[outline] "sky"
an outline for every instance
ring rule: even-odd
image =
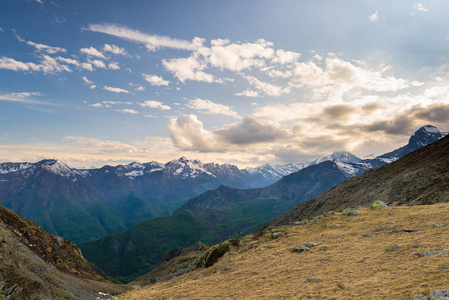
[[[165,162],[183,156],[205,162],[230,163],[242,167],[281,163],[309,161],[336,151],[348,151],[360,157],[372,154],[380,155],[407,143],[409,137],[421,126],[430,124],[449,132],[449,29],[447,1],[340,1],[328,0],[307,1],[297,0],[199,1],[33,0],[1,0],[0,5],[0,162],[36,161],[47,158],[58,158],[73,167],[91,167],[153,161]]]

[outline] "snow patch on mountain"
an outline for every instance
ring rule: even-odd
[[[30,168],[34,166],[34,164],[25,162],[26,163],[1,163],[0,166],[0,174],[4,174],[13,173],[19,171],[25,170]]]
[[[330,155],[324,156],[319,158],[311,163],[311,165],[315,165],[325,161],[337,161],[347,163],[357,163],[361,161],[362,160],[351,153],[347,152],[344,151],[340,152],[337,151]]]
[[[347,178],[350,178],[355,176],[359,170],[358,168],[357,168],[353,165],[346,163],[341,162],[339,161],[335,161],[335,163],[339,170],[340,170],[344,173]]]
[[[42,167],[48,171],[53,173],[64,177],[68,177],[74,175],[75,173],[73,170],[64,163],[58,160],[44,160],[39,163]]]

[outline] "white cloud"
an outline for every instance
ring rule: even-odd
[[[106,60],[106,58],[100,51],[95,48],[91,46],[90,48],[81,48],[80,51],[82,53],[92,56],[98,57]]]
[[[197,50],[198,54],[204,57],[205,62],[215,67],[223,69],[228,69],[234,71],[241,71],[245,69],[249,69],[252,67],[261,67],[265,66],[265,60],[274,57],[274,51],[271,47],[273,44],[263,39],[258,40],[254,43],[247,43],[241,44],[233,43],[231,44],[229,40],[218,39],[211,41],[211,48],[203,47]]]
[[[287,64],[293,63],[300,59],[301,54],[296,52],[289,51],[285,51],[281,49],[280,49],[276,51],[276,56],[273,58],[272,63]]]
[[[135,89],[133,90],[140,91],[145,91],[145,87],[141,86],[141,85],[130,82],[127,84]]]
[[[106,67],[105,63],[103,61],[97,60],[93,60],[89,62],[95,66],[95,67],[105,69]]]
[[[420,3],[417,3],[413,6],[418,10],[416,11],[424,12],[428,12],[428,10],[424,5]]]
[[[209,100],[203,100],[198,98],[194,100],[190,100],[186,106],[187,107],[191,109],[198,110],[204,113],[209,114],[219,114],[232,116],[236,118],[238,118],[239,117],[237,113],[230,107],[222,104],[215,103]]]
[[[212,74],[208,74],[202,71],[207,67],[205,63],[200,61],[193,56],[192,56],[188,58],[179,58],[167,60],[163,58],[162,63],[166,69],[170,71],[183,83],[187,80],[206,82],[210,83],[215,82],[220,82],[216,80]]]
[[[91,24],[85,29],[95,32],[105,33],[106,34],[111,35],[134,42],[141,43],[145,44],[146,48],[151,51],[157,50],[163,48],[168,48],[186,50],[194,50],[203,44],[203,39],[196,38],[191,41],[189,41],[174,39],[164,36],[150,35],[137,30],[132,29],[116,24]]]
[[[360,88],[369,91],[383,92],[392,91],[396,91],[421,84],[417,82],[408,82],[407,80],[390,76],[384,77],[383,74],[390,69],[390,67],[380,66],[375,69],[371,69],[362,62],[359,61],[354,64],[339,58],[330,53],[329,57],[317,63],[312,61],[297,63],[292,71],[294,75],[292,79],[292,84],[301,87],[307,87],[311,89],[311,98],[315,100],[325,98],[337,100],[341,100],[345,93],[356,88]]]
[[[112,87],[106,86],[104,86],[103,89],[111,92],[118,93],[124,93],[128,94],[130,92],[124,89]]]
[[[3,32],[4,31],[2,27],[0,27],[0,32]]]
[[[235,93],[236,96],[253,97],[260,97],[259,93],[255,91],[248,90],[244,90],[244,91],[237,93]]]
[[[96,85],[92,85],[88,88],[93,89],[97,88],[97,86]]]
[[[374,13],[371,15],[369,17],[370,22],[377,22],[378,20],[378,10],[376,10],[375,13]]]
[[[96,103],[92,104],[88,104],[88,106],[90,106],[94,107],[99,108],[103,106],[102,103]]]
[[[115,70],[119,70],[120,68],[117,62],[110,62],[108,66],[109,69]]]
[[[114,54],[121,55],[127,55],[125,48],[121,48],[117,46],[112,44],[113,45],[105,44],[103,48],[103,51],[110,52]]]
[[[36,2],[42,5],[44,4],[42,0],[35,0]]]
[[[21,38],[20,36],[16,35],[14,36],[21,42],[23,42],[35,48],[37,52],[44,52],[48,54],[54,54],[58,52],[63,52],[63,53],[67,52],[67,50],[63,48],[59,47],[55,47],[42,44],[33,42],[31,41],[27,41]]]
[[[119,105],[131,105],[132,103],[132,102],[114,101],[102,101],[103,104]]]
[[[94,69],[92,65],[93,64],[87,63],[82,63],[81,66],[82,68],[88,70],[92,72]]]
[[[139,112],[135,110],[131,109],[117,109],[116,111],[118,112],[132,114],[139,114]]]
[[[80,64],[77,60],[68,58],[64,58],[59,56],[60,57],[56,57],[57,60],[64,63],[73,65],[78,66],[80,66]]]
[[[82,77],[83,80],[85,84],[90,85],[91,85],[94,83],[88,79],[88,78],[84,76],[85,77]]]
[[[0,101],[17,102],[25,103],[30,104],[50,104],[48,103],[36,100],[31,97],[36,96],[42,96],[42,94],[38,92],[17,92],[19,93],[14,93],[0,94]]]
[[[14,59],[6,57],[0,57],[0,69],[7,69],[15,71],[32,71],[41,72],[45,74],[50,74],[60,72],[73,72],[68,66],[58,63],[57,60],[47,55],[43,55],[39,64],[28,62],[26,63],[14,60]]]
[[[290,87],[283,87],[258,80],[256,77],[250,76],[244,76],[249,82],[252,85],[257,89],[262,92],[269,96],[279,97],[281,95],[286,93],[290,93],[291,89]]]
[[[167,105],[165,105],[161,102],[152,100],[147,100],[142,103],[138,103],[139,105],[143,107],[156,108],[163,110],[171,110],[171,107]]]
[[[26,63],[14,60],[13,58],[5,57],[1,57],[0,60],[0,69],[6,69],[16,71],[23,71],[36,70],[38,69],[36,65],[33,63]]]
[[[161,76],[145,74],[146,73],[142,73],[142,77],[153,86],[168,86],[170,82],[171,81],[164,80]]]

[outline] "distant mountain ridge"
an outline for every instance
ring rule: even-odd
[[[75,169],[56,159],[47,159],[34,163],[0,163],[0,204],[19,213],[24,216],[35,221],[50,232],[78,242],[122,231],[142,220],[170,214],[188,199],[215,188],[223,184],[243,188],[249,188],[271,184],[290,172],[294,172],[305,166],[305,164],[291,164],[272,167],[268,165],[240,170],[237,166],[227,164],[203,163],[198,160],[192,160],[182,157],[163,164],[158,162],[140,163],[135,162],[127,165],[107,166],[96,169]]]
[[[449,135],[407,154],[396,161],[365,173],[361,176],[353,178],[306,202],[301,203],[295,208],[283,215],[276,217],[258,230],[273,226],[283,225],[306,218],[310,218],[331,211],[339,211],[348,207],[367,206],[377,200],[381,200],[388,205],[423,205],[449,202],[449,183],[447,179],[449,174]],[[428,127],[411,137],[411,147],[418,147],[422,144],[419,136],[430,137]],[[392,151],[393,155],[405,153],[401,147],[398,151]],[[432,137],[426,141],[433,141]],[[440,132],[432,132],[437,134]]]

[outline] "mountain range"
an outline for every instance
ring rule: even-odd
[[[137,275],[142,275],[154,268],[160,261],[165,252],[175,247],[183,247],[190,242],[194,243],[199,240],[208,243],[217,243],[226,239],[243,235],[250,232],[263,224],[295,207],[299,203],[309,200],[352,177],[362,174],[370,170],[394,161],[406,154],[416,150],[424,145],[432,143],[442,138],[444,134],[434,127],[429,125],[421,128],[411,137],[408,144],[394,151],[372,159],[361,160],[348,153],[335,153],[329,157],[289,175],[285,176],[275,183],[267,187],[254,189],[236,189],[222,185],[214,190],[210,190],[187,201],[171,216],[143,221],[123,232],[100,239],[79,244],[86,258],[99,266],[103,271],[124,281],[128,281]],[[195,228],[191,233],[200,239],[185,241],[178,245],[161,242],[163,240],[176,240],[177,230],[167,232],[166,227],[178,228],[180,217],[185,223],[181,226]],[[107,255],[101,254],[103,249],[108,249]],[[338,161],[339,156],[347,162]],[[147,247],[151,244],[152,248]]]
[[[226,164],[203,163],[198,160],[192,160],[182,157],[164,164],[156,162],[144,163],[132,163],[127,165],[107,166],[96,169],[73,169],[60,161],[52,159],[43,160],[36,163],[0,163],[0,204],[36,222],[49,232],[77,242],[91,239],[122,231],[140,221],[145,219],[168,215],[174,211],[188,199],[224,184],[235,187],[246,188],[263,186],[273,183],[283,176],[307,166],[303,163],[272,166],[266,165],[256,168],[240,169],[234,165]]]

